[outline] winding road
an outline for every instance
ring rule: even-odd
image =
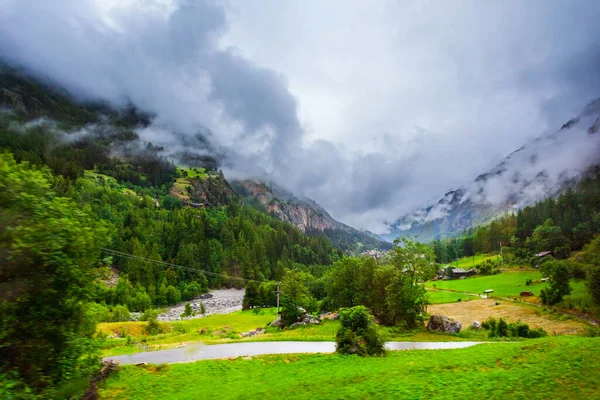
[[[213,345],[191,344],[184,347],[165,350],[145,352],[128,355],[105,357],[104,361],[112,360],[122,364],[130,364],[147,363],[156,364],[171,363],[192,362],[200,360],[276,354],[305,353],[335,353],[335,342],[329,342],[274,341],[276,342],[252,342],[234,343]],[[481,342],[387,342],[385,347],[389,350],[425,350],[465,348],[483,343]]]

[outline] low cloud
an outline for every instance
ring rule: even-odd
[[[174,154],[185,150],[219,155],[228,176],[272,179],[297,194],[315,199],[335,217],[357,227],[383,232],[403,214],[474,178],[530,139],[553,130],[600,93],[600,47],[599,6],[595,1],[557,2],[462,3],[462,8],[448,4],[417,2],[384,2],[363,11],[360,3],[268,2],[258,8],[249,2],[195,0],[67,0],[52,2],[41,0],[4,0],[0,17],[0,53],[6,61],[63,86],[82,99],[104,99],[118,105],[133,104],[156,115],[153,125],[139,130],[139,135]],[[563,151],[559,164],[578,165],[580,147]],[[506,188],[506,181],[493,186],[490,180],[488,199]],[[209,143],[196,139],[200,133]]]

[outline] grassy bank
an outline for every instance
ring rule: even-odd
[[[600,338],[551,337],[523,342],[485,344],[465,349],[449,350],[393,352],[382,358],[362,358],[332,355],[297,355],[267,356],[249,359],[206,361],[157,367],[151,366],[143,367],[127,366],[108,380],[100,392],[102,399],[155,399],[172,398],[185,399],[208,398],[371,398],[452,399],[464,397],[487,399],[529,399],[594,398],[598,395],[597,383],[600,378],[597,362],[600,358]]]
[[[103,356],[130,354],[142,351],[167,349],[184,345],[193,342],[202,342],[208,344],[212,344],[245,341],[333,341],[340,324],[337,320],[325,320],[319,325],[308,325],[295,328],[282,330],[267,325],[276,318],[276,309],[264,309],[260,315],[250,311],[240,311],[235,313],[220,315],[214,315],[204,318],[173,322],[166,322],[160,323],[162,333],[152,336],[146,335],[144,329],[147,322],[127,322],[103,323],[98,325],[98,329],[102,334],[123,337],[107,339],[104,345]],[[487,340],[484,333],[469,331],[462,332],[458,335],[451,335],[427,332],[424,328],[408,332],[396,327],[387,327],[381,326],[380,328],[386,340],[415,341],[450,341],[473,340]],[[266,328],[263,334],[248,338],[240,339],[240,334],[258,327]]]

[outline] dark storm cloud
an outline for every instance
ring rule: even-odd
[[[276,181],[297,193],[317,200],[337,218],[362,228],[385,231],[386,223],[480,174],[526,141],[565,122],[600,91],[599,65],[600,31],[598,22],[600,6],[596,1],[406,2],[385,2],[366,8],[362,2],[264,2],[258,7],[250,2],[162,0],[2,0],[0,4],[0,54],[8,61],[61,84],[81,97],[106,99],[118,104],[132,103],[157,115],[155,124],[139,132],[145,139],[179,152],[179,136],[207,132],[213,148],[226,155],[229,176],[257,176]]]

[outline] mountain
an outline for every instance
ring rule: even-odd
[[[580,115],[568,121],[559,130],[541,136],[529,142],[506,157],[492,169],[476,177],[474,181],[446,193],[435,203],[418,209],[398,219],[391,227],[391,232],[383,237],[389,240],[402,236],[411,235],[423,241],[430,241],[436,238],[456,235],[472,226],[486,222],[504,213],[514,211],[542,199],[556,195],[580,179],[586,170],[600,162],[600,99],[597,99],[584,108]]]
[[[342,223],[331,217],[327,211],[313,200],[302,198],[298,198],[279,186],[251,180],[232,181],[232,186],[235,192],[246,199],[247,203],[265,211],[281,220],[292,223],[303,232],[313,236],[323,235],[331,240],[334,246],[345,251],[356,253],[366,250],[377,249],[390,249],[392,245],[371,232],[358,230]]]

